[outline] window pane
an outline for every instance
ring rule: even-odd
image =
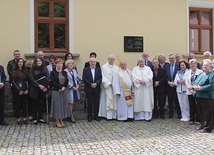
[[[41,17],[49,17],[49,2],[38,2],[38,16]]]
[[[65,48],[65,24],[54,24],[54,40],[55,48]]]
[[[209,25],[210,24],[209,20],[210,14],[209,12],[202,12],[202,24],[205,24]]]
[[[190,29],[190,37],[189,35],[190,41],[190,51],[199,51],[198,42],[198,29]]]
[[[202,51],[210,51],[210,30],[201,30],[202,32]]]
[[[56,2],[55,4],[54,2],[54,17],[65,17],[65,3]]]
[[[38,47],[41,48],[47,48],[51,47],[49,45],[49,24],[47,23],[39,23],[38,26]]]
[[[198,12],[196,11],[190,11],[190,24],[198,24]]]

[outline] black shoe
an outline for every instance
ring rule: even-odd
[[[88,122],[92,122],[92,117],[90,116],[88,116]]]
[[[73,122],[71,118],[70,122],[72,123],[76,123],[76,121],[74,119]]]
[[[8,126],[8,122],[7,124],[5,121],[1,121],[3,122],[0,122],[0,125],[4,126]]]
[[[106,119],[106,121],[112,121],[114,119]]]
[[[181,119],[183,117],[180,115],[178,115],[178,119]]]
[[[37,119],[36,121],[35,119],[33,122],[34,125],[37,125],[38,123]]]
[[[144,121],[148,122],[151,122],[151,119],[147,120]]]
[[[203,130],[203,128],[204,127],[200,126],[195,129],[199,130]]]
[[[130,122],[127,120],[122,120],[122,122]]]
[[[47,122],[45,120],[41,119],[40,118],[39,123],[41,123],[45,124]]]
[[[99,117],[95,117],[94,120],[99,121],[100,121],[100,118]]]
[[[133,122],[135,120],[132,118],[128,118],[128,122]]]
[[[71,122],[71,118],[69,117],[68,117],[65,119],[69,122]]]
[[[24,119],[23,124],[28,125],[28,121],[26,119],[25,121]]]

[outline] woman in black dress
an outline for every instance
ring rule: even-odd
[[[30,80],[32,83],[32,85],[30,85],[30,89],[29,96],[32,100],[32,104],[33,112],[32,110],[33,116],[33,124],[41,123],[45,123],[44,119],[43,118],[43,109],[44,105],[46,102],[46,94],[48,86],[48,77],[49,79],[48,71],[45,65],[43,60],[40,58],[35,58],[31,69],[30,72]]]

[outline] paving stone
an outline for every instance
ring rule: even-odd
[[[203,134],[196,130],[197,125],[189,125],[185,122],[181,122],[177,119],[153,120],[150,123],[142,121],[128,122],[110,121],[102,120],[101,122],[93,121],[89,123],[85,120],[77,120],[77,124],[66,123],[67,127],[61,129],[54,127],[54,122],[50,122],[50,125],[42,124],[35,125],[33,124],[18,126],[15,118],[6,118],[6,120],[10,125],[6,127],[0,125],[0,146],[1,150],[0,154],[16,155],[25,154],[31,155],[40,154],[45,154],[49,155],[56,154],[65,154],[63,155],[77,154],[85,155],[92,154],[119,154],[131,154],[159,155],[166,154],[214,154],[214,133]]]

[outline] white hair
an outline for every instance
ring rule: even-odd
[[[189,62],[189,64],[193,63],[197,64],[197,60],[195,59],[190,59]]]
[[[207,55],[212,56],[211,52],[207,51],[206,50],[203,54],[204,56]]]

